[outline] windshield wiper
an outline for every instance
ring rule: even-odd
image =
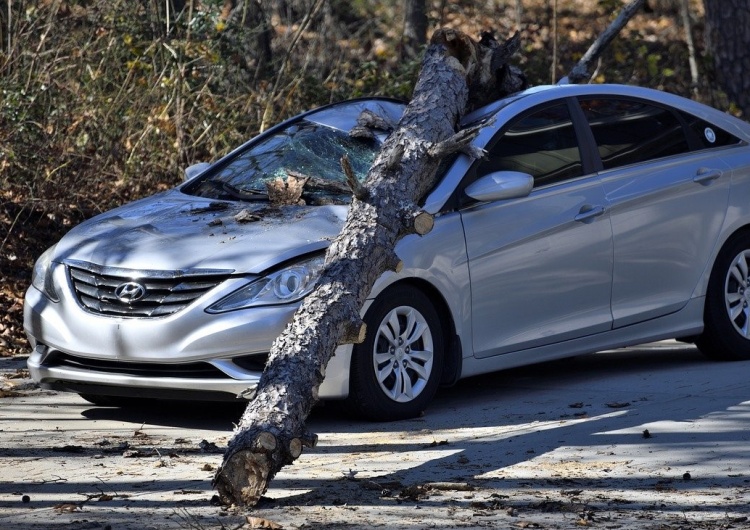
[[[232,199],[244,201],[267,201],[268,197],[267,192],[253,189],[242,189],[227,182],[211,179],[204,181],[208,183],[212,186],[229,195]]]
[[[222,182],[222,189],[236,199],[250,201],[259,201],[268,200],[268,196],[267,192],[253,189],[243,189],[226,182]]]

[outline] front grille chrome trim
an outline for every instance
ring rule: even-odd
[[[62,264],[72,267],[100,275],[124,277],[131,279],[153,278],[158,279],[173,279],[187,277],[206,276],[229,275],[235,272],[235,269],[187,269],[165,270],[135,269],[103,266],[83,261],[71,259],[64,259]]]
[[[141,318],[166,317],[181,310],[210,290],[230,278],[234,270],[220,269],[192,269],[171,271],[107,267],[76,260],[65,260],[67,275],[80,307],[90,313],[103,316]],[[118,298],[115,292],[119,285],[136,281],[145,288],[145,294],[141,299],[129,301]]]

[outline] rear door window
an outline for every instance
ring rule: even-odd
[[[609,98],[581,98],[580,105],[591,128],[604,170],[648,161],[691,151],[690,146],[681,122],[671,110],[653,105],[637,100]]]

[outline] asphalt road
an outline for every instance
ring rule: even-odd
[[[750,362],[717,363],[704,359],[693,347],[667,342],[603,353],[468,379],[441,393],[422,418],[388,424],[355,422],[340,415],[334,406],[319,407],[310,419],[309,428],[320,435],[320,445],[280,472],[257,509],[246,511],[214,504],[210,481],[241,409],[216,405],[164,407],[153,404],[125,409],[95,407],[72,395],[40,391],[17,374],[21,359],[0,361],[0,530],[55,529],[220,529],[261,527],[306,528],[520,528],[695,529],[750,529]]]

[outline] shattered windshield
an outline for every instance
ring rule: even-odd
[[[264,200],[268,198],[266,184],[277,179],[285,180],[291,177],[307,178],[302,196],[307,204],[345,203],[350,201],[351,195],[340,161],[343,155],[347,155],[354,173],[358,180],[363,181],[380,147],[379,141],[350,137],[347,132],[304,120],[292,125],[266,138],[213,170],[194,184],[188,185],[184,191],[193,195],[222,200]]]

